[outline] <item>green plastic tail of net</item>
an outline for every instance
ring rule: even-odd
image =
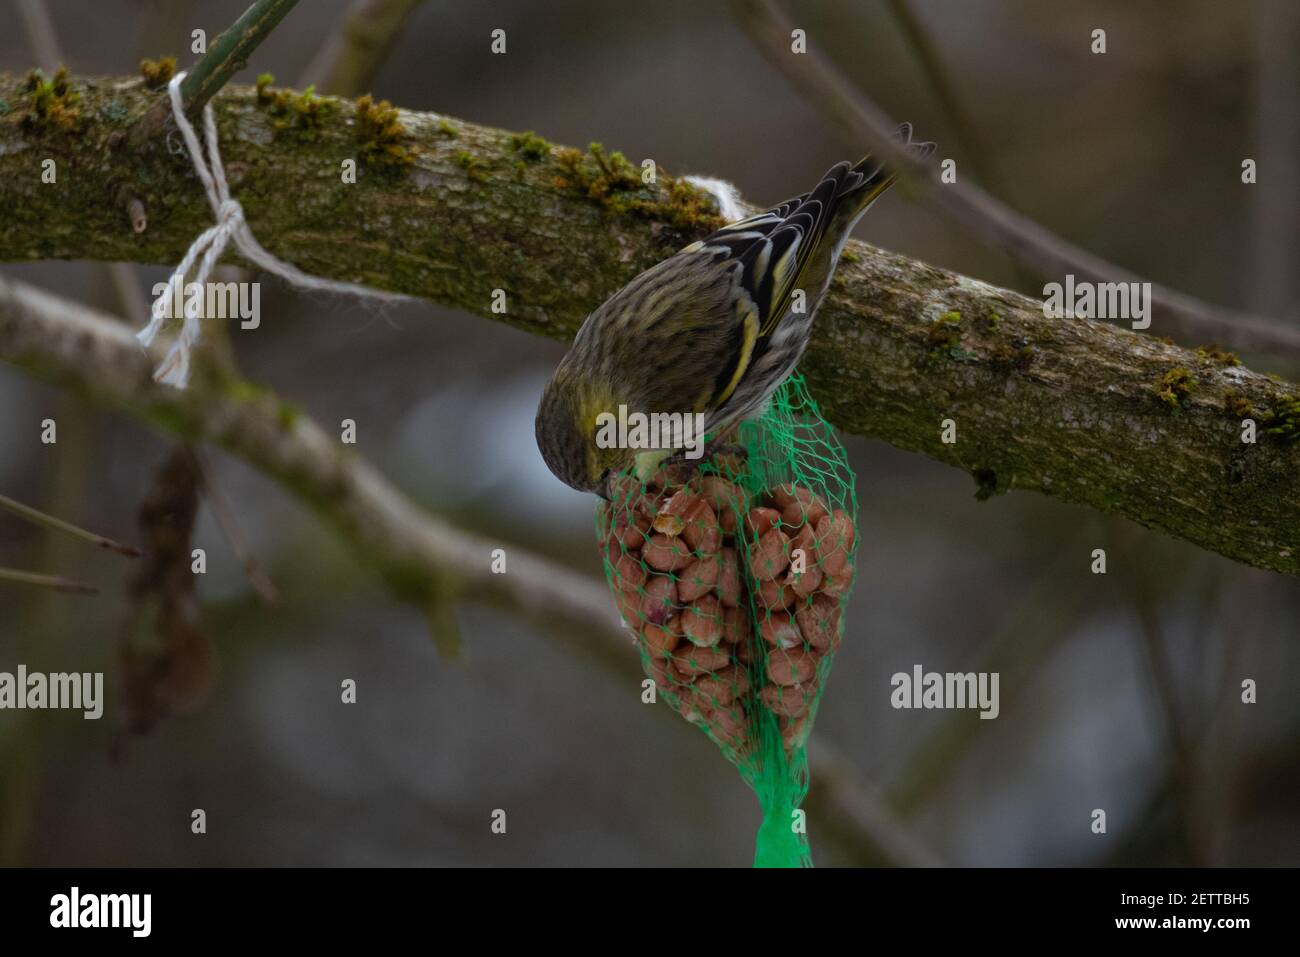
[[[713,455],[700,463],[670,461],[649,474],[626,473],[617,480],[610,502],[599,506],[597,527],[609,587],[624,619],[636,636],[644,669],[664,701],[710,736],[757,795],[764,818],[756,838],[755,866],[811,866],[811,858],[801,804],[809,788],[806,743],[842,634],[842,610],[852,582],[856,541],[856,505],[853,476],[842,448],[796,374],[778,389],[762,417],[742,424],[737,432],[712,439]]]

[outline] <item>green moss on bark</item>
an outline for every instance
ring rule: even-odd
[[[355,118],[362,159],[369,165],[387,169],[402,169],[412,165],[415,159],[408,145],[408,132],[401,122],[397,109],[384,99],[376,103],[369,94],[357,99]]]
[[[606,153],[601,143],[592,142],[586,154],[571,148],[560,149],[554,154],[562,172],[552,180],[556,187],[586,197],[614,215],[634,215],[667,221],[679,229],[708,232],[718,228],[725,223],[717,214],[716,201],[709,195],[683,180],[674,178],[661,171],[656,171],[654,183],[646,183],[639,168],[633,167],[621,152]]]
[[[75,131],[81,125],[82,115],[79,106],[82,94],[73,87],[71,76],[65,67],[60,67],[53,77],[47,79],[41,70],[36,69],[27,74],[23,86],[25,111],[18,117],[24,129],[30,132],[38,131],[42,128],[50,128],[63,132]]]
[[[173,56],[164,56],[157,59],[141,59],[139,71],[147,87],[157,90],[166,87],[176,73],[177,59]]]
[[[1167,406],[1175,410],[1180,409],[1196,387],[1196,379],[1189,370],[1181,366],[1167,371],[1160,377],[1155,386],[1154,391],[1157,398]]]

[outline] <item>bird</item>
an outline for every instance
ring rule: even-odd
[[[705,432],[714,436],[757,414],[799,361],[809,341],[812,325],[853,225],[897,178],[892,168],[868,155],[857,163],[841,162],[832,167],[812,190],[723,227],[639,274],[588,315],[540,397],[535,423],[536,442],[547,467],[565,485],[609,499],[609,481],[657,450],[659,460],[681,448],[688,437],[679,428],[655,450],[622,447],[598,440],[599,423],[624,409],[645,416],[678,414],[683,423],[702,421]],[[902,124],[894,135],[915,157],[927,158],[935,144],[913,142],[911,124]]]

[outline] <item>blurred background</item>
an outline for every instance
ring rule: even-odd
[[[745,865],[751,858],[758,803],[707,738],[665,708],[640,703],[640,667],[630,643],[622,663],[583,653],[499,611],[458,607],[464,660],[440,661],[423,621],[289,494],[214,450],[210,469],[280,595],[274,607],[261,602],[205,505],[194,536],[209,558],[196,592],[219,669],[206,701],[140,735],[122,734],[116,646],[130,564],[0,514],[0,565],[54,571],[101,587],[92,599],[0,585],[0,669],[103,670],[110,690],[105,720],[84,722],[78,712],[0,712],[0,863],[47,865]],[[865,438],[844,436],[858,479],[862,551],[845,637],[809,748],[851,779],[849,796],[894,815],[885,826],[934,859],[955,865],[1300,864],[1300,701],[1296,685],[1300,583],[1040,495],[1017,493],[978,503],[970,475]],[[1140,274],[1217,303],[1300,322],[1296,217],[1299,7],[1288,0],[1242,2],[788,1],[782,7],[818,48],[893,116],[910,120],[980,185],[1063,236]],[[722,176],[754,203],[781,201],[857,150],[760,57],[725,4],[664,0],[649,6],[578,0],[426,0],[416,5],[370,87],[395,103],[582,146],[592,140],[679,171]],[[263,283],[263,325],[232,337],[240,368],[327,425],[355,418],[361,453],[428,510],[502,543],[526,545],[598,578],[592,503],[550,477],[531,437],[536,400],[564,346],[424,302],[380,314]],[[133,421],[0,366],[0,492],[120,539],[137,541],[136,511],[174,444]],[[172,53],[187,65],[192,28],[214,37],[244,10],[245,0],[46,0],[65,64],[77,74],[133,75],[141,57]],[[875,244],[1034,295],[1042,285],[897,189],[876,205],[856,234]],[[919,663],[928,670],[1001,672],[1001,717],[982,722],[975,711],[903,711],[890,708],[890,675]],[[237,80],[270,70],[286,85],[303,75],[350,3],[316,0],[294,9]],[[815,860],[824,866],[897,862],[816,779],[807,804]],[[1,266],[2,272],[120,314],[120,298],[101,264],[63,262]],[[0,69],[19,74],[41,63],[16,5],[0,4]],[[1293,379],[1298,371],[1261,355],[1246,364]],[[1240,163],[1261,158],[1259,184],[1241,185]],[[145,292],[167,268],[130,267]],[[40,420],[58,420],[58,445],[40,444]],[[1108,575],[1090,574],[1090,550],[1107,549]],[[489,54],[489,33],[507,29],[508,55]],[[1259,704],[1240,704],[1242,679],[1259,681]],[[208,834],[190,834],[191,809],[207,810]],[[1091,809],[1107,809],[1108,834],[1090,833]],[[342,679],[357,680],[357,704],[339,704]],[[505,837],[488,830],[495,808],[510,815]],[[1094,28],[1107,30],[1107,55],[1088,50]],[[948,76],[948,95],[936,88],[927,57]]]

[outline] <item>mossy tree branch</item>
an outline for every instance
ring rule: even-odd
[[[851,242],[802,367],[829,420],[848,432],[874,436],[971,472],[983,496],[1015,488],[1035,490],[1132,519],[1248,564],[1297,575],[1300,566],[1300,388],[1100,321],[1045,319],[1041,302],[888,252]],[[214,100],[230,182],[261,242],[276,255],[312,273],[428,298],[553,338],[568,340],[589,310],[643,268],[718,224],[708,201],[661,171],[655,185],[642,186],[639,168],[612,154],[557,149],[538,139],[420,113],[400,112],[401,129],[375,120],[375,110],[328,98],[306,103],[232,86]],[[72,80],[79,97],[73,129],[30,117],[21,79],[0,82],[8,113],[0,119],[0,260],[101,259],[174,264],[211,216],[187,160],[160,147],[133,152],[120,134],[154,95],[113,81]],[[149,212],[149,230],[133,234],[117,198],[124,187],[141,198]],[[361,161],[358,184],[343,184],[339,164],[352,157]],[[57,185],[41,184],[41,159],[60,163]],[[1250,416],[1260,425],[1257,443],[1241,442],[1241,422]],[[508,313],[491,312],[495,289],[506,290]],[[956,442],[942,440],[948,419],[956,426]]]

